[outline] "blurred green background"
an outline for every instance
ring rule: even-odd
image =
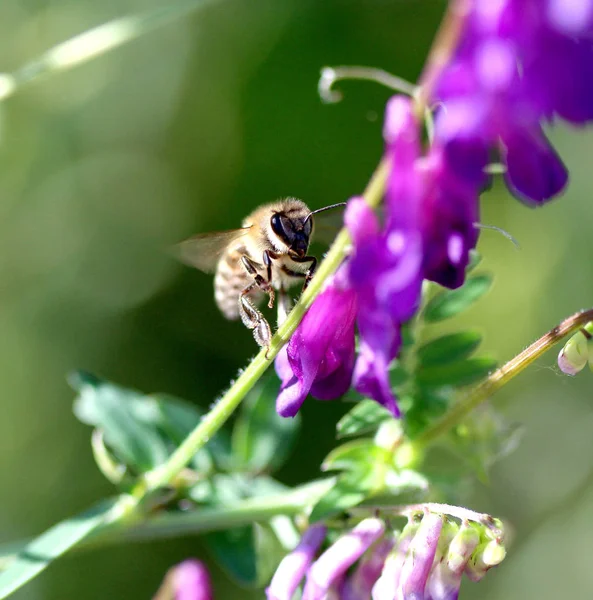
[[[31,84],[0,105],[0,453],[1,458],[0,542],[34,535],[113,491],[93,464],[89,443],[90,430],[74,420],[65,373],[82,367],[118,383],[146,391],[166,391],[208,406],[256,350],[250,334],[238,324],[224,321],[213,303],[211,277],[179,266],[167,255],[168,246],[194,233],[235,227],[257,204],[290,194],[302,198],[313,208],[347,199],[363,188],[382,152],[382,111],[389,92],[373,84],[345,83],[342,104],[322,105],[315,89],[323,65],[357,64],[381,67],[415,81],[445,3],[433,0],[221,0],[76,68]],[[478,586],[465,582],[462,598],[591,598],[593,587],[593,522],[593,375],[585,373],[573,380],[560,375],[552,352],[495,397],[511,418],[527,425],[519,451],[495,466],[490,486],[478,485],[465,500],[468,506],[509,519],[516,536],[506,561]],[[566,196],[537,211],[523,207],[499,186],[483,197],[483,222],[506,228],[521,242],[519,252],[501,235],[484,230],[480,243],[485,265],[497,273],[495,289],[462,319],[486,332],[486,348],[504,361],[570,313],[593,304],[591,171],[592,133],[557,129],[551,135],[571,170],[572,180]],[[186,556],[204,556],[197,538],[98,549],[63,559],[13,597],[20,599],[150,598],[168,567]],[[0,71],[11,72],[62,41],[109,20],[174,2],[147,0],[4,0],[0,7]],[[333,444],[333,427],[344,405],[306,402],[302,440],[280,478],[294,484],[317,475],[319,463]],[[232,589],[215,570],[217,598],[252,597]]]

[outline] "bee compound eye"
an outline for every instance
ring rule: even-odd
[[[271,227],[275,234],[282,238],[286,236],[283,226],[280,215],[276,213],[271,216]]]

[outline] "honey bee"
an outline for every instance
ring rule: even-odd
[[[311,211],[304,202],[295,198],[287,198],[268,204],[262,205],[244,219],[241,228],[227,231],[208,233],[195,236],[179,244],[179,256],[182,262],[205,272],[215,272],[214,285],[216,304],[226,318],[232,320],[240,319],[247,328],[251,329],[258,345],[268,348],[271,340],[271,327],[258,307],[263,297],[268,296],[268,307],[273,308],[277,291],[279,296],[279,321],[283,318],[288,310],[288,297],[286,290],[298,282],[302,282],[304,290],[314,274],[317,263],[316,257],[307,255],[314,227],[313,215],[331,208],[346,205],[341,203]]]

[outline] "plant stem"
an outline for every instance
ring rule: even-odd
[[[39,57],[10,74],[0,73],[0,101],[6,99],[25,86],[54,73],[67,70],[95,58],[143,35],[183,17],[196,10],[212,4],[214,0],[181,0],[162,7],[107,22],[71,38],[49,49]]]
[[[558,342],[577,331],[586,323],[593,320],[593,309],[579,312],[567,318],[504,365],[492,373],[449,410],[446,414],[423,432],[419,437],[414,440],[414,446],[418,448],[426,447],[437,438],[461,422],[469,413],[531,364]]]
[[[292,516],[298,514],[314,503],[327,492],[333,483],[333,477],[309,483],[283,493],[274,494],[266,497],[248,499],[229,506],[212,508],[205,507],[187,512],[167,513],[133,522],[117,521],[100,526],[73,548],[73,550],[89,549],[121,542],[128,542],[168,538],[222,530],[233,527],[251,524],[260,521],[268,521],[275,516],[284,515]],[[7,551],[0,548],[0,571],[8,567],[10,563],[30,542],[26,541],[11,545]]]
[[[419,117],[424,114],[432,99],[432,94],[444,67],[448,64],[458,45],[472,2],[468,0],[450,0],[444,16],[440,24],[432,45],[422,73],[416,95],[416,113]]]
[[[262,349],[231,387],[176,450],[165,464],[146,474],[144,484],[133,494],[137,497],[147,492],[169,484],[200,448],[204,446],[226,421],[269,366],[284,344],[288,341],[317,295],[321,292],[326,279],[335,272],[346,256],[350,238],[346,229],[342,229],[337,236],[328,253],[320,265],[313,279],[272,339],[269,349]],[[367,202],[372,206],[376,206],[382,197],[388,170],[387,162],[383,161],[378,166],[363,195]]]

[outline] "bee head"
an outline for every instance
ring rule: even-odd
[[[287,214],[283,212],[276,212],[272,214],[270,222],[271,229],[280,240],[284,244],[288,247],[288,251],[296,254],[297,256],[302,257],[306,255],[309,246],[313,225],[310,213],[300,214]]]

